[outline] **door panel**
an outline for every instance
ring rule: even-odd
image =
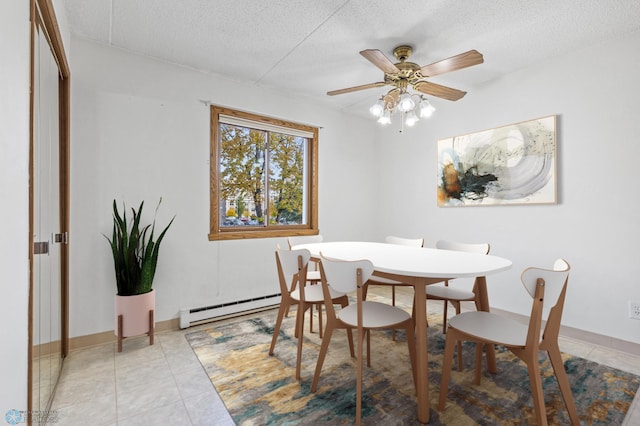
[[[45,413],[48,409],[59,374],[62,362],[61,347],[61,267],[60,244],[56,243],[54,235],[60,233],[60,217],[59,156],[60,150],[58,67],[47,40],[39,28],[34,45],[34,89],[33,192],[34,213],[33,224],[34,254],[33,267],[33,278],[32,391],[32,412],[36,414],[33,423],[39,423],[40,419],[37,413]]]

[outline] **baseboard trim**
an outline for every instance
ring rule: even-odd
[[[566,326],[561,326],[560,332],[561,336],[567,337],[634,355],[640,353],[640,344],[620,339]],[[117,338],[113,330],[105,332],[82,336],[74,337],[69,339],[69,347],[70,351],[80,350],[109,343],[117,343]],[[155,333],[180,330],[180,322],[179,318],[156,322]],[[528,321],[528,317],[523,315],[495,308],[491,310],[524,322]]]
[[[117,336],[115,336],[115,332],[113,330],[89,335],[73,337],[69,339],[69,347],[70,351],[73,351],[85,349],[96,346],[112,343],[117,343]],[[169,320],[156,322],[154,332],[155,334],[168,331],[175,331],[180,329],[179,324],[179,318],[175,318]]]
[[[58,354],[58,357],[61,352],[61,339],[56,341],[50,342],[37,345],[34,345],[33,349],[34,359],[42,357],[47,357],[53,354]]]

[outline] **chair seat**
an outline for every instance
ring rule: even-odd
[[[305,287],[305,302],[310,303],[324,303],[324,297],[322,287],[321,285],[309,285]],[[346,294],[336,291],[329,287],[330,296],[333,299],[344,296]],[[297,301],[301,300],[300,299],[300,293],[298,288],[290,293],[291,298]]]
[[[411,318],[409,314],[402,309],[383,303],[367,301],[362,301],[363,315],[363,328],[387,328],[394,325],[402,323]],[[338,313],[339,319],[350,326],[357,327],[357,305],[353,304],[341,309]]]
[[[377,277],[372,277],[369,281],[369,283],[374,285],[376,284],[397,285],[406,285],[405,283],[398,281],[376,276]]]
[[[321,280],[320,271],[318,270],[308,270],[307,275],[307,281],[315,281],[319,282]]]
[[[479,337],[483,340],[508,346],[525,346],[528,329],[528,324],[524,324],[513,319],[483,311],[475,311],[459,314],[449,319],[449,326],[461,331],[471,336]]]
[[[452,287],[448,286],[436,285],[431,285],[426,287],[426,293],[429,298],[436,298],[462,301],[471,300],[475,300],[475,293],[471,291]]]

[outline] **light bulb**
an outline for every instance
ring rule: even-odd
[[[389,110],[385,110],[383,115],[376,121],[381,124],[386,125],[391,123],[390,115],[390,111]]]
[[[435,110],[435,108],[425,99],[423,99],[420,104],[420,117],[424,118],[429,117],[432,115]]]
[[[400,98],[398,105],[398,110],[402,112],[407,112],[411,110],[415,107],[415,103],[410,94],[408,93],[404,93]]]
[[[384,103],[382,99],[379,99],[369,110],[372,115],[376,117],[381,117],[384,113]]]
[[[414,126],[417,121],[420,121],[414,112],[415,111],[411,111],[407,113],[405,121],[405,124],[410,127]]]

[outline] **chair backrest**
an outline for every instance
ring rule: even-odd
[[[458,251],[474,253],[483,254],[488,254],[490,250],[490,244],[486,243],[470,243],[456,242],[444,240],[440,240],[436,242],[436,248],[440,249]]]
[[[374,266],[369,260],[347,261],[334,260],[326,258],[321,255],[321,260],[320,265],[323,281],[329,284],[334,290],[345,293],[349,293],[355,291],[358,286],[358,282],[363,284],[367,282],[372,275],[374,270]],[[362,271],[359,282],[357,274],[358,270]]]
[[[294,246],[303,244],[320,243],[323,241],[323,236],[319,234],[319,235],[292,236],[288,237],[288,243],[290,248]]]
[[[559,331],[570,267],[564,259],[557,259],[554,263],[553,269],[533,268],[526,268],[521,275],[521,281],[527,292],[533,298],[533,303],[530,320],[528,340],[529,344],[547,339],[557,340]],[[541,323],[546,321],[544,333],[540,333]]]
[[[543,308],[545,312],[543,320],[548,316],[549,310],[557,304],[568,280],[570,265],[562,258],[555,260],[553,269],[547,269],[531,267],[524,270],[521,275],[521,281],[527,292],[533,298],[535,298],[537,283],[538,279],[544,279],[544,299]]]
[[[436,248],[439,249],[457,251],[481,254],[488,254],[490,250],[490,244],[486,243],[473,243],[457,242],[445,240],[438,240],[436,243]],[[471,288],[473,285],[473,292],[476,293],[476,283],[475,279],[467,278],[455,278],[456,285]],[[449,280],[445,281],[445,285],[448,285]]]
[[[275,252],[281,290],[282,294],[288,293],[292,287],[288,282],[292,285],[294,281],[299,280],[304,284],[306,280],[307,267],[311,256],[310,252],[306,249],[296,250],[282,250],[278,247]],[[299,287],[304,287],[304,285]]]
[[[412,239],[404,238],[393,236],[387,236],[385,240],[387,242],[385,243],[400,245],[419,247],[424,247],[424,238]]]

